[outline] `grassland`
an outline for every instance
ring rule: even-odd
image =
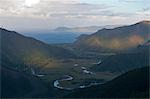
[[[69,75],[73,77],[74,79],[70,81],[63,81],[59,84],[61,84],[61,86],[66,87],[76,88],[80,85],[84,85],[92,82],[97,82],[102,83],[107,81],[110,80],[118,75],[119,74],[115,74],[107,72],[95,72],[90,70],[90,68],[94,65],[92,64],[97,63],[98,60],[92,59],[69,59],[65,60],[55,60],[51,61],[51,66],[44,66],[44,68],[40,69],[39,73],[42,74],[46,75],[40,78],[44,80],[44,81],[48,83],[53,84],[54,81],[57,80],[61,79],[64,75]],[[84,68],[89,71],[93,73],[89,74],[91,73],[87,73],[83,72]]]

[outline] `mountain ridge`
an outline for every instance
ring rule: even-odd
[[[42,66],[48,64],[51,60],[55,59],[70,58],[74,58],[77,56],[70,51],[68,50],[67,49],[52,45],[49,45],[33,38],[24,36],[18,33],[13,31],[9,31],[5,29],[0,29],[1,41],[1,45],[2,49],[1,49],[0,53],[2,57],[2,63],[3,65],[7,64],[7,62],[11,64],[11,65],[13,64],[17,66],[20,64],[25,65],[37,65]]]
[[[106,50],[115,51],[127,50],[133,48],[134,48],[140,44],[142,44],[150,39],[150,21],[143,21],[132,25],[119,27],[111,29],[106,29],[104,28],[90,35],[87,35],[82,38],[80,36],[78,40],[74,42],[74,48],[85,51],[88,49],[90,51],[108,51]]]

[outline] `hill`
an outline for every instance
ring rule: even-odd
[[[149,96],[149,67],[143,67],[138,69],[132,70],[106,83],[101,85],[98,85],[91,87],[83,89],[79,89],[75,91],[67,96],[65,97],[70,98],[148,98]]]
[[[1,98],[16,98],[23,97],[21,98],[25,97],[28,98],[35,97],[33,98],[38,97],[43,97],[41,98],[48,96],[49,92],[50,92],[47,85],[39,79],[30,75],[25,74],[22,72],[17,71],[13,69],[7,68],[2,66],[1,69]]]
[[[76,56],[71,52],[63,48],[51,45],[46,44],[40,41],[33,38],[27,37],[24,36],[18,33],[13,31],[9,31],[5,29],[0,29],[0,31],[1,39],[0,37],[1,43],[1,49],[0,53],[2,57],[2,65],[5,66],[10,66],[9,64],[11,64],[11,66],[16,66],[19,68],[20,66],[22,67],[27,65],[28,66],[41,66],[50,65],[50,61],[51,61],[54,59],[59,59],[64,58],[62,59],[68,58],[72,58]]]
[[[89,51],[106,52],[115,51],[115,52],[127,50],[134,48],[140,44],[142,44],[148,41],[150,37],[150,31],[149,29],[150,25],[150,21],[144,21],[131,25],[127,26],[119,27],[112,29],[107,29],[105,28],[100,30],[95,33],[90,35],[86,35],[79,37],[77,41],[75,42],[74,43],[74,48],[78,50],[85,51]]]
[[[105,28],[109,28],[107,29],[113,28],[118,26],[120,25],[108,25],[104,26],[94,26],[80,27],[75,27],[71,28],[65,27],[58,27],[52,31],[57,32],[65,32],[78,33],[86,33],[86,34],[95,32],[100,29]]]
[[[123,73],[132,69],[139,68],[144,66],[148,66],[149,64],[149,54],[150,56],[149,49],[149,44],[148,46],[144,44],[144,45],[139,47],[135,49],[130,51],[131,52],[122,53],[111,56],[103,60],[101,64],[98,64],[91,67],[92,70],[96,71],[100,71],[105,72],[103,71],[112,72],[116,72]]]

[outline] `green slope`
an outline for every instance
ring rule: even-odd
[[[108,82],[104,84],[91,87],[83,89],[79,89],[75,91],[67,96],[65,97],[70,98],[130,98],[148,98],[149,88],[149,67],[143,67],[138,69],[132,70],[116,78],[111,81]]]
[[[85,51],[89,51],[106,52],[114,52],[123,51],[134,48],[138,45],[143,43],[149,40],[150,36],[149,37],[150,29],[150,21],[143,21],[132,25],[120,27],[112,29],[102,29],[98,31],[97,32],[90,35],[86,35],[79,37],[79,38],[74,44],[74,48],[78,50]]]
[[[129,53],[123,53],[112,56],[109,57],[102,61],[102,63],[97,65],[94,65],[91,69],[95,71],[100,71],[104,72],[105,71],[114,72],[118,72],[123,73],[132,69],[139,68],[139,67],[148,66],[149,64],[149,46],[145,47],[144,47],[137,50],[138,49],[136,49]]]
[[[20,66],[22,65],[22,68],[24,65],[33,66],[43,66],[49,64],[49,62],[53,59],[57,59],[64,58],[62,59],[68,58],[72,58],[76,56],[71,52],[63,48],[50,45],[44,43],[33,38],[27,37],[24,36],[17,33],[13,31],[9,31],[4,29],[0,29],[0,31],[1,39],[0,37],[1,43],[1,49],[0,53],[2,57],[2,65],[5,66],[5,65],[10,66],[10,65],[7,64],[11,64],[11,66]]]

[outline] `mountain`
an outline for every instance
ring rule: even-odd
[[[92,26],[78,27],[67,27],[63,26],[61,27],[57,27],[53,29],[45,29],[47,28],[43,29],[32,29],[34,30],[29,29],[23,30],[19,30],[20,33],[27,34],[38,34],[53,33],[86,33],[84,34],[92,33],[96,32],[96,31],[101,29],[104,28],[110,29],[113,28],[120,26],[124,26],[122,25],[107,25],[103,26]]]
[[[135,69],[123,74],[116,78],[104,84],[98,85],[91,87],[83,89],[80,89],[76,90],[70,94],[64,97],[69,98],[148,98],[149,96],[149,67],[145,67],[141,68]]]
[[[76,57],[73,53],[63,48],[54,46],[53,45],[49,45],[42,42],[33,38],[22,36],[24,35],[18,34],[19,33],[13,31],[9,31],[5,29],[0,29],[1,41],[1,47],[0,54],[2,57],[2,65],[5,66],[10,66],[7,64],[11,64],[12,68],[14,66],[18,68],[26,66],[34,66],[38,67],[45,66],[51,66],[50,63],[53,59],[60,59],[71,58]]]
[[[76,39],[76,38],[82,34],[87,34],[91,33],[89,34],[96,32],[96,31],[105,27],[106,28],[111,28],[119,26],[120,25],[109,25],[105,26],[96,26],[80,27],[75,27],[71,28],[65,27],[58,27],[55,29],[42,29],[30,30],[26,30],[25,32],[25,30],[20,33],[22,33],[26,36],[29,36],[37,39],[42,41],[46,43],[52,44],[61,43],[73,43]]]
[[[100,30],[95,33],[90,35],[86,35],[79,37],[77,41],[75,42],[74,43],[74,48],[83,51],[91,51],[104,52],[121,51],[128,50],[134,48],[140,44],[142,44],[149,40],[150,36],[150,21],[144,21],[131,25],[127,26],[119,27],[112,29],[107,29],[105,28]]]
[[[93,33],[100,29],[105,28],[110,29],[118,26],[120,25],[108,25],[104,26],[94,26],[80,27],[75,27],[71,28],[65,27],[58,27],[52,31],[59,32],[65,32],[78,33],[85,33],[85,34],[89,33]]]
[[[71,29],[72,28],[64,27],[56,27],[58,28],[54,29],[54,31],[65,32],[69,32]]]
[[[148,42],[147,42],[142,45],[140,45],[136,48],[129,51],[123,53],[119,53],[115,55],[113,55],[109,57],[108,57],[101,62],[101,64],[98,64],[91,67],[92,70],[96,71],[100,71],[105,72],[103,71],[116,72],[123,73],[132,69],[139,68],[144,66],[148,66],[149,64],[149,57],[150,55],[149,50],[150,46]]]
[[[38,97],[42,97],[42,98],[46,96],[49,96],[49,92],[50,92],[48,88],[47,84],[46,84],[39,79],[33,76],[25,74],[22,72],[17,71],[13,69],[7,68],[3,66],[1,68],[1,98],[21,98],[25,97],[28,98],[35,97],[33,98]]]

